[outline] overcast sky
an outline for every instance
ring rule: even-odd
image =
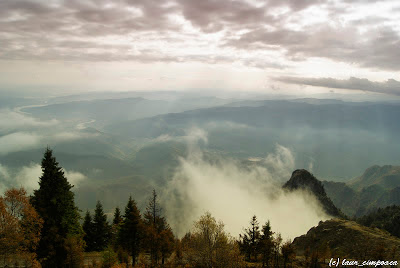
[[[292,93],[296,94],[340,92],[376,92],[400,96],[400,1],[346,0],[337,1],[309,0],[237,0],[91,0],[0,0],[0,90],[54,90],[60,92],[72,92],[86,90],[158,90],[215,89],[283,94]]]

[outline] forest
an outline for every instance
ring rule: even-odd
[[[223,222],[218,220],[207,211],[194,222],[191,229],[182,237],[177,237],[169,225],[163,213],[163,208],[155,189],[149,197],[145,211],[140,211],[132,195],[123,209],[116,207],[112,219],[108,218],[99,199],[94,213],[86,212],[83,218],[82,212],[75,204],[72,188],[51,149],[47,148],[41,161],[42,175],[39,179],[39,189],[33,191],[33,195],[28,196],[26,190],[13,188],[7,190],[0,199],[0,267],[115,267],[280,267],[320,267],[327,264],[333,253],[338,253],[325,244],[317,248],[312,240],[307,246],[307,236],[297,242],[301,248],[293,241],[283,241],[280,233],[273,230],[269,221],[260,225],[255,214],[249,221],[249,225],[243,227],[243,233],[235,238],[227,232]],[[390,253],[383,243],[359,253],[365,257],[385,258]],[[390,250],[394,258],[398,254],[396,244]],[[371,220],[364,218],[360,220],[371,226]],[[318,227],[312,228],[309,232],[317,232],[322,223]],[[317,233],[314,238],[325,239]],[[378,213],[383,214],[380,209]]]

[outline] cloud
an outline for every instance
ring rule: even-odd
[[[38,164],[33,163],[28,166],[25,166],[20,169],[16,174],[14,178],[14,187],[22,187],[26,189],[30,194],[34,190],[39,188],[39,178],[42,174],[41,166]]]
[[[399,7],[397,1],[357,1],[357,9],[352,1],[290,0],[248,1],[240,0],[164,0],[80,1],[74,0],[45,2],[30,0],[1,0],[0,5],[0,59],[64,60],[75,61],[131,61],[144,63],[161,62],[169,63],[198,62],[209,64],[238,62],[245,65],[263,69],[269,68],[278,69],[309,57],[318,57],[355,64],[361,67],[388,70],[400,70],[398,49],[400,40],[397,19],[393,10]],[[382,10],[380,17],[366,12],[364,16],[359,15],[366,10]]]
[[[19,112],[12,111],[7,109],[2,109],[0,112],[0,133],[11,132],[17,130],[25,130],[35,128],[39,128],[51,126],[58,124],[58,120],[41,121],[37,119]]]
[[[39,179],[42,174],[42,170],[40,165],[36,163],[32,163],[28,166],[24,166],[16,170],[12,170],[8,168],[0,163],[0,195],[6,190],[12,187],[22,187],[27,190],[28,193],[33,193],[34,190],[39,188]],[[70,184],[74,185],[75,187],[79,187],[81,182],[87,179],[87,177],[81,173],[71,170],[64,170],[64,174]]]
[[[68,124],[60,124],[60,122],[56,120],[41,120],[19,112],[8,110],[0,110],[0,155],[4,155],[9,153],[38,148],[42,148],[49,144],[66,142],[81,139],[86,139],[93,138],[99,135],[99,133],[90,133],[83,130],[69,128]]]
[[[65,176],[68,180],[70,184],[75,186],[75,187],[79,186],[79,184],[87,178],[86,176],[79,172],[73,171],[69,171],[65,170]]]
[[[314,86],[321,87],[333,88],[342,89],[359,90],[377,93],[380,93],[396,95],[400,95],[400,82],[393,79],[389,79],[384,82],[374,82],[369,80],[365,78],[361,78],[351,77],[349,79],[343,80],[331,78],[312,78],[290,77],[282,77],[277,79],[279,81],[292,84],[297,84]]]
[[[20,151],[34,148],[40,144],[40,138],[38,135],[30,133],[20,132],[17,132],[3,136],[0,137],[0,155],[9,154],[7,153]]]
[[[327,217],[314,198],[307,193],[300,192],[292,193],[286,193],[281,190],[281,181],[288,180],[288,174],[293,171],[294,159],[290,150],[277,144],[276,151],[266,157],[265,161],[268,165],[268,168],[256,165],[250,167],[244,166],[236,160],[219,158],[207,161],[204,154],[200,151],[190,153],[186,158],[182,158],[174,176],[162,194],[163,202],[167,208],[166,215],[173,229],[181,236],[190,230],[192,224],[204,211],[209,211],[224,222],[228,231],[234,236],[238,236],[248,224],[251,217],[256,214],[261,224],[270,219],[274,232],[281,232],[284,238],[292,238],[305,233],[308,229]]]

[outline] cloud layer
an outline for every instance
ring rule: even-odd
[[[304,233],[319,221],[327,218],[313,197],[306,193],[284,193],[281,189],[281,182],[288,180],[293,169],[295,161],[291,150],[277,144],[276,151],[268,155],[263,161],[267,167],[256,165],[250,167],[233,160],[219,158],[210,160],[200,151],[192,150],[186,158],[180,158],[180,164],[175,175],[162,195],[168,219],[172,226],[179,236],[184,235],[190,228],[193,222],[207,210],[225,223],[228,231],[235,236],[242,232],[253,215],[257,215],[259,220],[262,224],[270,220],[274,231],[279,232],[286,238],[293,238]]]
[[[184,62],[189,61],[212,63],[236,62],[260,68],[280,68],[311,57],[318,57],[357,65],[361,67],[390,70],[400,70],[400,55],[398,51],[400,40],[398,21],[399,15],[394,10],[399,7],[398,1],[313,1],[286,0],[282,1],[210,0],[199,1],[195,0],[124,0],[118,1],[102,0],[98,1],[88,0],[45,1],[37,0],[2,0],[0,4],[0,59],[24,59],[88,61]]]
[[[394,79],[390,79],[385,82],[374,82],[367,79],[366,78],[362,79],[354,77],[350,77],[349,79],[345,80],[336,79],[332,78],[308,78],[286,77],[282,77],[277,80],[287,83],[299,84],[320,87],[343,89],[358,90],[371,92],[378,93],[383,93],[387,94],[400,95],[400,82]]]
[[[92,138],[96,137],[97,133],[89,133],[81,129],[72,128],[66,121],[62,123],[56,120],[40,120],[23,113],[4,109],[0,111],[0,155],[5,155],[9,153],[38,148],[43,148],[48,145],[75,140],[82,139]]]

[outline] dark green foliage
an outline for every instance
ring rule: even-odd
[[[357,222],[365,226],[370,227],[375,227],[386,230],[391,234],[395,236],[400,237],[400,206],[392,205],[394,206],[389,206],[385,208],[380,208],[374,212],[371,213],[358,219]]]
[[[115,250],[118,250],[119,246],[118,241],[118,235],[120,231],[121,226],[123,222],[123,217],[122,217],[120,209],[117,207],[115,210],[114,215],[113,222],[111,226],[110,240],[110,244],[114,247]]]
[[[93,219],[93,234],[94,250],[97,251],[103,251],[107,246],[110,239],[111,232],[111,228],[108,223],[107,221],[107,217],[104,212],[102,204],[101,204],[99,200],[96,205],[95,213]]]
[[[259,252],[261,253],[263,266],[269,266],[269,264],[273,251],[274,245],[274,241],[273,234],[274,234],[271,229],[270,221],[268,221],[263,225],[262,229],[262,233],[259,242]]]
[[[82,227],[85,234],[84,239],[86,243],[86,246],[85,251],[88,252],[94,251],[95,249],[94,240],[93,242],[94,235],[94,231],[92,218],[89,211],[87,211],[85,215],[84,221]]]
[[[117,253],[113,250],[113,248],[109,246],[102,252],[102,268],[109,268],[113,267],[114,264],[118,263],[118,257]]]
[[[123,219],[119,208],[117,206],[114,213],[114,215],[113,224],[116,225],[120,225],[122,223]]]
[[[143,234],[143,227],[140,212],[137,207],[136,202],[130,197],[125,209],[124,219],[119,232],[119,242],[123,249],[130,253],[132,257],[132,266],[134,266],[136,262],[136,258],[140,252],[141,246],[141,242]]]
[[[250,227],[246,229],[244,234],[240,234],[240,239],[239,244],[242,251],[246,254],[246,258],[250,261],[254,260],[255,261],[257,260],[257,256],[259,251],[259,243],[261,235],[260,231],[259,230],[259,224],[257,220],[257,218],[254,214],[250,222]]]
[[[82,235],[82,231],[79,222],[80,217],[78,209],[75,205],[74,200],[74,194],[71,190],[72,186],[67,180],[61,167],[52,154],[52,150],[47,148],[41,163],[43,173],[39,180],[40,189],[34,191],[32,199],[32,204],[41,217],[44,221],[41,238],[37,251],[38,257],[41,262],[43,267],[63,267],[66,262],[68,252],[65,244],[67,237],[76,237],[78,240]]]

